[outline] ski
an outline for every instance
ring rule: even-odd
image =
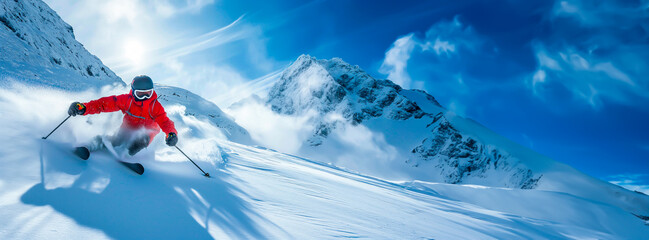
[[[74,154],[83,160],[87,160],[88,159],[90,155],[90,151],[85,147],[77,147],[73,152]]]
[[[120,160],[116,160],[124,166],[128,168],[134,172],[139,175],[142,175],[144,172],[144,167],[139,163],[133,163],[125,162]]]
[[[102,136],[102,141],[107,150],[114,156],[116,161],[117,161],[124,166],[128,168],[134,172],[139,175],[142,175],[144,172],[144,167],[139,163],[133,163],[122,161],[121,162],[120,157],[115,150],[110,140],[108,139],[104,136]]]
[[[114,151],[112,148],[108,149],[111,154],[114,155],[116,161],[117,161],[122,165],[126,167],[134,172],[139,175],[142,175],[144,172],[144,168],[141,164],[137,163],[132,163],[126,162],[119,160],[117,155]],[[90,151],[85,147],[77,147],[73,152],[74,154],[83,160],[87,160],[88,159],[90,155]]]

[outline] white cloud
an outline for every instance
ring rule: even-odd
[[[313,134],[314,130],[313,125],[308,123],[313,117],[315,113],[311,112],[300,116],[281,115],[274,112],[262,103],[254,101],[249,101],[235,108],[227,109],[227,113],[234,117],[237,123],[248,130],[254,140],[268,147],[287,153],[296,154],[309,136]]]
[[[532,88],[534,89],[534,93],[537,94],[536,90],[537,88],[537,84],[544,83],[546,79],[546,74],[544,70],[540,69],[534,73],[534,74],[532,78]]]
[[[440,56],[443,55],[449,57],[453,54],[457,54],[457,50],[464,49],[470,51],[475,51],[478,46],[482,44],[482,42],[471,26],[465,26],[460,20],[459,16],[457,16],[451,21],[440,21],[429,28],[425,35],[425,38],[421,45],[423,51],[427,51],[434,50],[436,54]]]
[[[410,34],[405,36],[398,39],[394,42],[392,46],[386,53],[383,63],[380,68],[380,73],[388,74],[387,78],[391,80],[404,88],[409,88],[411,81],[410,77],[406,69],[408,61],[412,52],[417,44],[417,41],[413,39],[415,34]]]
[[[540,66],[553,70],[561,70],[559,63],[550,57],[549,58],[547,54],[543,49],[539,49],[539,51],[537,51],[536,56]]]
[[[545,97],[545,84],[554,83],[558,83],[562,85],[576,96],[595,108],[599,107],[604,99],[610,100],[621,103],[631,103],[631,97],[649,98],[649,94],[642,89],[640,84],[630,77],[628,73],[624,72],[617,67],[613,61],[616,59],[603,58],[590,54],[581,52],[573,48],[565,48],[551,53],[543,44],[537,44],[535,48],[538,65],[536,71],[531,75],[530,87],[538,97]]]
[[[339,113],[332,112],[323,116],[312,110],[305,111],[298,115],[285,115],[276,113],[263,103],[257,100],[247,99],[228,109],[227,113],[234,117],[237,123],[249,131],[253,139],[262,145],[287,153],[305,156],[320,161],[334,164],[361,172],[374,174],[380,176],[398,176],[401,170],[394,168],[400,166],[400,161],[395,161],[401,157],[395,147],[389,144],[382,133],[373,131],[364,125],[352,125]],[[317,147],[313,147],[308,143],[314,138],[315,126],[322,120],[335,126],[329,133],[323,144]]]
[[[234,69],[226,65],[220,65],[218,66],[209,64],[193,65],[189,66],[175,59],[168,59],[163,65],[163,71],[161,75],[162,77],[156,81],[169,85],[177,86],[187,89],[208,100],[213,101],[219,105],[219,103],[224,104],[223,102],[214,101],[220,99],[219,97],[229,92],[229,90],[248,81],[247,79]],[[228,107],[226,105],[220,107]]]
[[[559,15],[562,14],[579,14],[580,11],[579,10],[576,6],[566,1],[559,1],[555,11],[555,14]]]
[[[123,19],[127,20],[129,23],[133,24],[138,17],[143,13],[143,7],[139,1],[127,0],[113,0],[111,1],[103,1],[98,4],[100,11],[101,15],[107,22],[112,23],[117,22]]]
[[[458,16],[451,21],[441,21],[430,27],[426,33],[424,38],[417,37],[415,33],[411,33],[397,39],[387,51],[379,72],[389,75],[386,77],[406,89],[413,86],[424,87],[424,81],[413,81],[407,69],[408,62],[413,54],[418,54],[431,52],[440,57],[451,58],[459,54],[459,50],[474,51],[483,43],[474,31],[472,27],[463,25],[460,21]],[[430,68],[442,67],[431,64]]]
[[[173,16],[176,12],[176,10],[173,5],[169,3],[170,2],[164,0],[160,0],[155,2],[154,7],[156,11],[157,14],[167,17]]]
[[[641,192],[646,194],[649,195],[649,185],[637,185],[632,182],[633,181],[609,181],[612,183],[623,187],[630,190],[635,191]]]
[[[455,52],[455,45],[451,43],[448,41],[443,41],[438,38],[436,38],[434,43],[433,48],[437,54],[438,55],[442,55],[443,52],[447,57],[450,57],[451,54]]]
[[[206,6],[213,4],[215,0],[185,0],[184,3],[179,4],[175,4],[167,0],[156,0],[150,2],[155,9],[157,14],[165,17],[169,17],[173,16],[177,14],[190,13],[196,13]]]
[[[245,77],[237,70],[227,65],[200,64],[200,65],[188,65],[176,59],[169,59],[163,63],[162,67],[158,73],[161,77],[154,80],[163,84],[176,86],[187,89],[216,104],[223,109],[240,100],[248,97],[254,94],[260,96],[265,95],[277,78],[279,78],[280,71],[275,71],[255,79],[249,79]]]
[[[265,38],[263,36],[263,32],[261,28],[257,26],[249,26],[249,35],[252,35],[254,37],[247,37],[245,40],[247,44],[247,50],[248,56],[251,62],[255,63],[255,68],[259,69],[265,72],[268,72],[273,70],[275,66],[275,62],[268,57],[266,46],[267,46]]]
[[[348,123],[344,124],[339,124],[329,137],[328,141],[336,141],[336,151],[327,153],[328,157],[328,161],[336,163],[336,165],[354,169],[354,170],[379,176],[393,176],[399,170],[394,167],[398,165],[396,160],[401,157],[396,148],[388,143],[382,133],[373,131],[364,125],[354,125]]]
[[[628,75],[617,68],[610,62],[604,62],[596,65],[592,68],[595,71],[600,72],[605,74],[612,79],[621,81],[622,82],[627,84],[631,87],[635,87],[636,86],[635,82],[632,81]]]
[[[280,69],[255,79],[247,81],[241,84],[228,88],[226,92],[219,95],[210,99],[214,102],[220,106],[227,107],[236,102],[254,95],[261,97],[265,97],[270,89],[274,85],[281,75],[283,69]]]
[[[645,67],[649,62],[649,44],[645,41],[647,34],[642,29],[649,29],[649,14],[646,10],[649,4],[645,2],[634,2],[571,0],[556,1],[548,19],[553,25],[553,31],[537,40],[533,45],[538,64],[537,69],[529,75],[532,80],[528,82],[536,96],[547,99],[553,95],[544,87],[561,84],[577,98],[595,108],[599,108],[605,101],[628,105],[633,105],[649,100],[649,70]],[[540,73],[544,73],[542,82]]]
[[[649,195],[649,174],[622,174],[610,176],[606,178],[609,182],[623,187],[630,190],[635,191],[641,192]]]
[[[565,0],[555,2],[550,18],[571,18],[577,20],[582,26],[598,28],[604,26],[608,27],[613,26],[625,26],[638,24],[641,19],[647,15],[646,9],[649,8],[649,3],[641,1],[632,3],[625,3],[621,1],[601,1],[579,0]]]

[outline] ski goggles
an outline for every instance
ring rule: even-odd
[[[150,98],[151,97],[153,93],[153,89],[149,89],[147,90],[134,90],[134,95],[137,99],[141,100]]]

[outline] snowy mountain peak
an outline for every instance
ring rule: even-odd
[[[0,47],[0,69],[4,71],[4,75],[33,80],[39,82],[46,78],[58,79],[63,78],[71,78],[78,79],[78,83],[92,82],[90,85],[104,84],[123,83],[119,77],[107,67],[95,56],[89,53],[75,38],[73,28],[65,22],[44,2],[35,0],[22,0],[20,1],[0,1]],[[32,66],[39,66],[44,67],[49,70],[42,73],[34,73],[35,71],[25,71]],[[89,85],[82,84],[78,86],[70,84],[69,89],[80,89]],[[61,85],[62,81],[54,83],[50,81],[48,85]]]
[[[582,198],[593,199],[620,207],[637,215],[646,215],[649,210],[637,203],[647,203],[649,199],[636,193],[622,190],[617,186],[591,177],[509,140],[473,120],[462,117],[444,108],[429,94],[422,90],[406,90],[388,80],[375,79],[357,66],[353,66],[338,58],[323,61],[307,55],[302,55],[284,71],[267,96],[266,102],[274,112],[309,119],[314,133],[303,140],[304,144],[293,153],[387,179],[436,182],[479,185],[483,186],[541,190],[568,193]]]
[[[333,112],[339,113],[346,119],[356,124],[360,123],[366,119],[383,116],[390,119],[401,120],[412,118],[418,119],[427,114],[420,108],[418,104],[401,94],[404,89],[388,80],[376,80],[357,66],[353,66],[338,58],[327,60],[319,60],[308,55],[302,55],[283,72],[279,80],[269,92],[267,102],[275,112],[286,114],[299,114],[309,111],[314,110],[323,115]],[[439,106],[432,96],[428,95],[431,104]]]
[[[404,172],[418,172],[414,178],[451,183],[468,183],[492,186],[519,188],[534,188],[543,174],[538,174],[505,151],[482,141],[473,134],[458,129],[455,119],[446,118],[446,110],[429,94],[422,90],[406,90],[389,80],[377,80],[357,66],[353,66],[338,58],[327,60],[320,60],[307,55],[302,55],[284,71],[279,80],[270,91],[267,102],[275,112],[291,115],[312,115],[313,135],[306,140],[307,145],[313,148],[304,150],[305,154],[312,157],[320,152],[330,152],[350,144],[351,140],[346,140],[344,136],[354,126],[361,125],[369,130],[372,135],[385,136],[385,144],[369,142],[367,144],[379,144],[381,149],[396,149],[396,153],[381,153],[376,157],[392,156],[385,160],[406,166]],[[397,172],[398,166],[393,166],[391,172]],[[328,154],[329,160],[337,158]]]

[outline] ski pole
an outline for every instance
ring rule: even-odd
[[[179,148],[177,147],[179,146],[175,146],[176,150],[177,149],[188,159],[202,172],[203,172],[204,176],[209,178],[210,177],[209,173],[207,173],[200,168],[194,161],[190,158]]]
[[[55,131],[65,122],[73,115],[69,115],[66,119],[65,117],[65,120],[64,120],[55,128],[46,136],[44,137],[42,137],[42,139],[46,139]]]

